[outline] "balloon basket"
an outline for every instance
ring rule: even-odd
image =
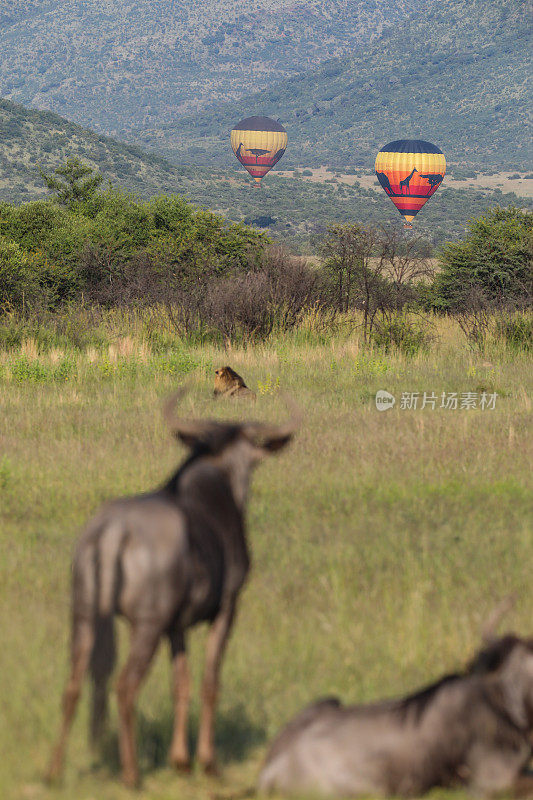
[[[404,225],[404,229],[407,230],[411,230],[413,229],[413,225],[410,223],[405,223]]]

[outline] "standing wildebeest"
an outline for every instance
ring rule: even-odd
[[[174,434],[192,450],[190,456],[164,486],[154,492],[109,502],[89,523],[78,542],[73,563],[71,674],[63,698],[63,722],[48,774],[50,780],[60,774],[68,735],[86,669],[90,667],[94,685],[91,732],[93,740],[101,735],[106,709],[106,686],[114,664],[113,615],[120,614],[131,624],[131,646],[128,659],[118,679],[119,741],[123,778],[127,785],[136,785],[139,776],[134,735],[134,702],[160,639],[167,636],[172,652],[175,717],[170,759],[177,768],[189,768],[187,725],[190,685],[185,644],[185,630],[202,620],[211,623],[207,646],[197,753],[198,760],[207,771],[215,770],[213,728],[221,659],[234,617],[237,597],[250,567],[245,532],[244,513],[252,468],[268,453],[281,449],[290,439],[296,427],[296,419],[282,427],[258,423],[226,424],[213,421],[188,421],[173,416],[176,395],[166,405],[166,415]]]
[[[437,786],[452,788],[461,785],[481,794],[513,793],[533,795],[533,776],[524,773],[532,754],[533,714],[533,642],[510,635],[497,640],[479,652],[464,674],[451,675],[413,695],[400,699],[360,706],[344,707],[335,699],[324,700],[309,707],[287,725],[272,746],[259,779],[259,789],[265,792],[294,793],[314,793],[337,796],[375,795],[390,796],[418,796]]]

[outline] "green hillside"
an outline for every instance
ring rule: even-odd
[[[323,231],[328,223],[343,221],[383,222],[396,220],[396,212],[377,184],[375,188],[364,188],[358,183],[350,187],[332,178],[325,183],[314,183],[302,177],[284,177],[271,173],[261,190],[254,189],[247,174],[232,159],[227,168],[207,167],[201,165],[177,166],[159,156],[93,133],[50,112],[33,111],[0,99],[0,199],[12,202],[20,202],[45,196],[47,192],[39,172],[39,165],[48,173],[70,157],[78,157],[100,171],[105,180],[120,188],[132,190],[145,199],[160,193],[180,193],[204,207],[221,212],[230,220],[254,223],[286,242],[307,250],[311,248],[313,237]],[[462,235],[467,218],[476,216],[492,203],[532,205],[505,190],[501,193],[478,189],[460,189],[443,186],[417,220],[417,229],[439,242]]]
[[[178,191],[181,185],[181,171],[159,156],[144,153],[137,147],[120,143],[110,138],[98,135],[64,119],[53,113],[29,110],[5,100],[0,100],[0,192],[2,199],[15,202],[34,198],[46,192],[39,173],[39,165],[46,171],[54,168],[68,157],[79,157],[101,171],[105,178],[113,183],[148,196],[164,191]]]
[[[18,24],[22,20],[48,12],[55,4],[56,0],[2,0],[0,7],[0,26],[2,28]]]
[[[0,95],[25,105],[49,109],[106,134],[135,141],[136,131],[155,130],[172,123],[184,112],[195,112],[214,98],[233,99],[299,73],[333,57],[344,56],[380,35],[385,26],[398,24],[427,0],[295,0],[234,0],[230,3],[217,0],[156,0],[49,0],[27,3],[22,0],[10,0],[4,13],[0,12]]]
[[[196,159],[201,151],[208,163],[223,160],[229,130],[236,120],[251,113],[263,113],[280,118],[288,131],[290,143],[284,164],[347,166],[372,164],[377,150],[388,141],[404,137],[420,137],[437,143],[452,161],[479,165],[494,164],[528,168],[531,159],[526,115],[532,97],[527,83],[530,72],[529,0],[453,0],[431,4],[429,12],[418,14],[389,32],[354,58],[330,61],[316,69],[234,103],[224,105],[164,130],[164,137],[144,137],[144,143],[171,152],[178,152],[183,160],[191,151]]]
[[[0,14],[0,95],[39,108],[49,108],[94,129],[166,155],[182,164],[230,165],[228,132],[238,119],[260,111],[282,119],[291,140],[283,165],[371,166],[376,150],[387,141],[404,136],[421,136],[440,145],[450,160],[470,164],[529,168],[526,112],[532,97],[527,83],[530,72],[530,0],[427,0],[304,0],[259,0],[251,12],[245,0],[232,3],[161,0],[157,5],[146,0],[98,0],[32,3],[10,0]]]

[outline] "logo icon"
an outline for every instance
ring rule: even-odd
[[[375,397],[375,401],[376,407],[378,411],[385,411],[392,408],[395,404],[395,397],[390,393],[384,390],[378,390]]]

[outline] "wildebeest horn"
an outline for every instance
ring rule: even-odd
[[[516,602],[516,595],[510,594],[501,600],[492,610],[484,624],[482,630],[482,638],[485,643],[490,644],[495,638],[497,629],[505,615],[512,609]]]
[[[182,387],[171,394],[165,401],[163,407],[163,416],[173,434],[188,437],[198,438],[205,434],[212,428],[215,423],[205,420],[193,420],[181,418],[177,415],[175,409],[177,402],[183,398],[187,392],[187,387]]]
[[[280,425],[276,425],[269,423],[246,423],[243,427],[244,431],[249,438],[255,440],[266,440],[272,438],[287,438],[293,435],[300,426],[303,418],[303,414],[301,410],[290,396],[286,395],[281,395],[291,414],[289,420],[285,423]]]
[[[194,420],[181,418],[176,413],[175,409],[177,402],[183,398],[187,391],[187,387],[181,387],[167,398],[163,406],[163,415],[172,433],[184,437],[200,438],[218,426],[219,422],[212,420]],[[291,412],[291,417],[285,424],[277,425],[268,423],[252,422],[242,424],[242,430],[250,440],[258,441],[265,441],[269,439],[281,439],[290,437],[299,427],[303,415],[292,398],[284,396],[285,402]]]

